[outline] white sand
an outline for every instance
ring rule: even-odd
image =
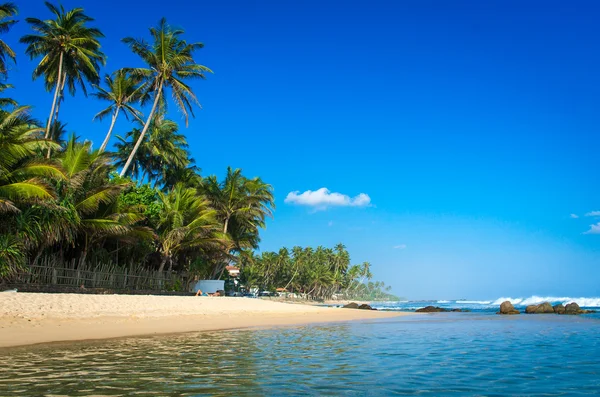
[[[0,292],[0,347],[14,346],[38,343],[110,338],[143,335],[252,327],[259,327],[367,319],[375,319],[402,315],[398,313],[319,307],[310,305],[290,304],[247,298],[213,297],[191,297],[136,295],[48,294]]]

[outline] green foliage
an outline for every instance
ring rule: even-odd
[[[156,225],[163,209],[163,204],[158,199],[158,191],[147,184],[143,184],[141,185],[131,185],[121,193],[118,200],[118,204],[121,209],[134,207],[138,207],[151,225]],[[112,183],[117,183],[114,178]],[[119,178],[125,180],[129,178]]]
[[[398,299],[388,293],[383,282],[371,282],[372,275],[370,269],[370,265],[367,261],[361,265],[350,266],[350,257],[344,245],[338,244],[332,249],[319,246],[315,249],[295,247],[290,252],[287,248],[283,248],[278,252],[264,252],[260,256],[248,255],[244,257],[241,278],[248,288],[258,288],[262,290],[274,291],[278,288],[283,288],[287,291],[298,293],[308,298],[319,299],[390,300]]]
[[[247,178],[240,169],[229,168],[221,181],[214,175],[203,178],[190,153],[187,139],[176,122],[167,117],[167,91],[187,122],[198,100],[186,81],[204,78],[211,70],[197,63],[193,56],[204,45],[185,41],[182,30],[170,27],[163,18],[156,27],[150,29],[151,43],[131,38],[122,40],[146,64],[144,68],[124,68],[106,76],[101,86],[99,75],[106,58],[100,47],[101,31],[88,25],[94,21],[80,8],[66,10],[46,2],[53,19],[25,18],[33,32],[20,38],[30,59],[40,59],[33,72],[33,79],[43,77],[46,89],[55,93],[45,130],[29,113],[30,109],[9,98],[0,98],[0,280],[9,278],[32,264],[67,264],[71,269],[119,273],[127,283],[125,268],[152,274],[166,270],[195,277],[224,279],[226,264],[236,264],[242,266],[242,278],[247,286],[270,290],[285,288],[311,298],[392,299],[383,283],[373,282],[369,263],[350,266],[350,257],[344,246],[283,249],[256,255],[260,240],[260,232],[275,209],[273,187],[257,177]],[[57,121],[65,87],[73,96],[78,86],[85,95],[89,82],[95,89],[94,97],[108,105],[94,117],[100,120],[110,115],[110,127],[100,148],[74,134],[66,139],[66,123]],[[105,150],[120,112],[132,123],[128,133],[118,139],[114,154]],[[0,92],[12,87],[6,82],[7,62],[16,60],[15,52],[0,39]],[[16,6],[11,3],[0,4],[0,34],[6,33],[15,22]],[[168,290],[181,291],[187,288],[178,276],[162,287]],[[144,123],[141,109],[151,103],[151,107]],[[151,277],[144,277],[140,285],[152,287]]]
[[[13,3],[4,3],[0,5],[0,33],[7,33],[10,29],[17,21],[12,19],[18,12],[17,6]],[[0,76],[6,78],[8,73],[6,64],[7,58],[16,63],[16,55],[12,48],[6,44],[3,40],[0,40]]]
[[[17,236],[13,236],[6,234],[0,234],[0,278],[8,278],[18,271],[23,269],[25,264],[25,259],[24,246]]]

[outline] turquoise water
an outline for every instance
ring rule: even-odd
[[[316,396],[443,395],[540,395],[551,396],[600,394],[600,319],[593,316],[526,315],[504,316],[482,313],[440,313],[372,321],[261,330],[242,330],[27,347],[0,351],[0,396],[204,396],[254,396],[258,395],[289,396],[312,395]]]

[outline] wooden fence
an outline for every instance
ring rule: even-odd
[[[141,268],[123,268],[110,264],[98,264],[94,266],[88,264],[78,265],[78,261],[68,262],[62,266],[50,263],[31,265],[24,271],[20,272],[13,278],[12,283],[19,284],[64,286],[80,288],[99,288],[120,290],[186,291],[186,281],[182,275],[172,272],[160,272]]]

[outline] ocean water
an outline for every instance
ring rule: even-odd
[[[501,395],[570,396],[600,394],[600,318],[596,315],[572,316],[542,315],[497,316],[488,310],[466,313],[445,313],[425,314],[378,320],[278,328],[194,333],[141,338],[33,346],[0,350],[0,396],[296,396],[377,396],[400,395],[441,396]]]
[[[419,301],[379,302],[372,305],[379,310],[398,311],[413,311],[430,305],[450,309],[455,308],[477,313],[495,313],[499,310],[500,304],[506,301],[510,301],[516,309],[524,312],[526,306],[548,302],[553,305],[560,304],[564,305],[574,302],[578,304],[582,309],[595,310],[600,312],[600,298],[576,297],[533,296],[525,298],[521,298],[503,297],[491,300],[441,300]]]

